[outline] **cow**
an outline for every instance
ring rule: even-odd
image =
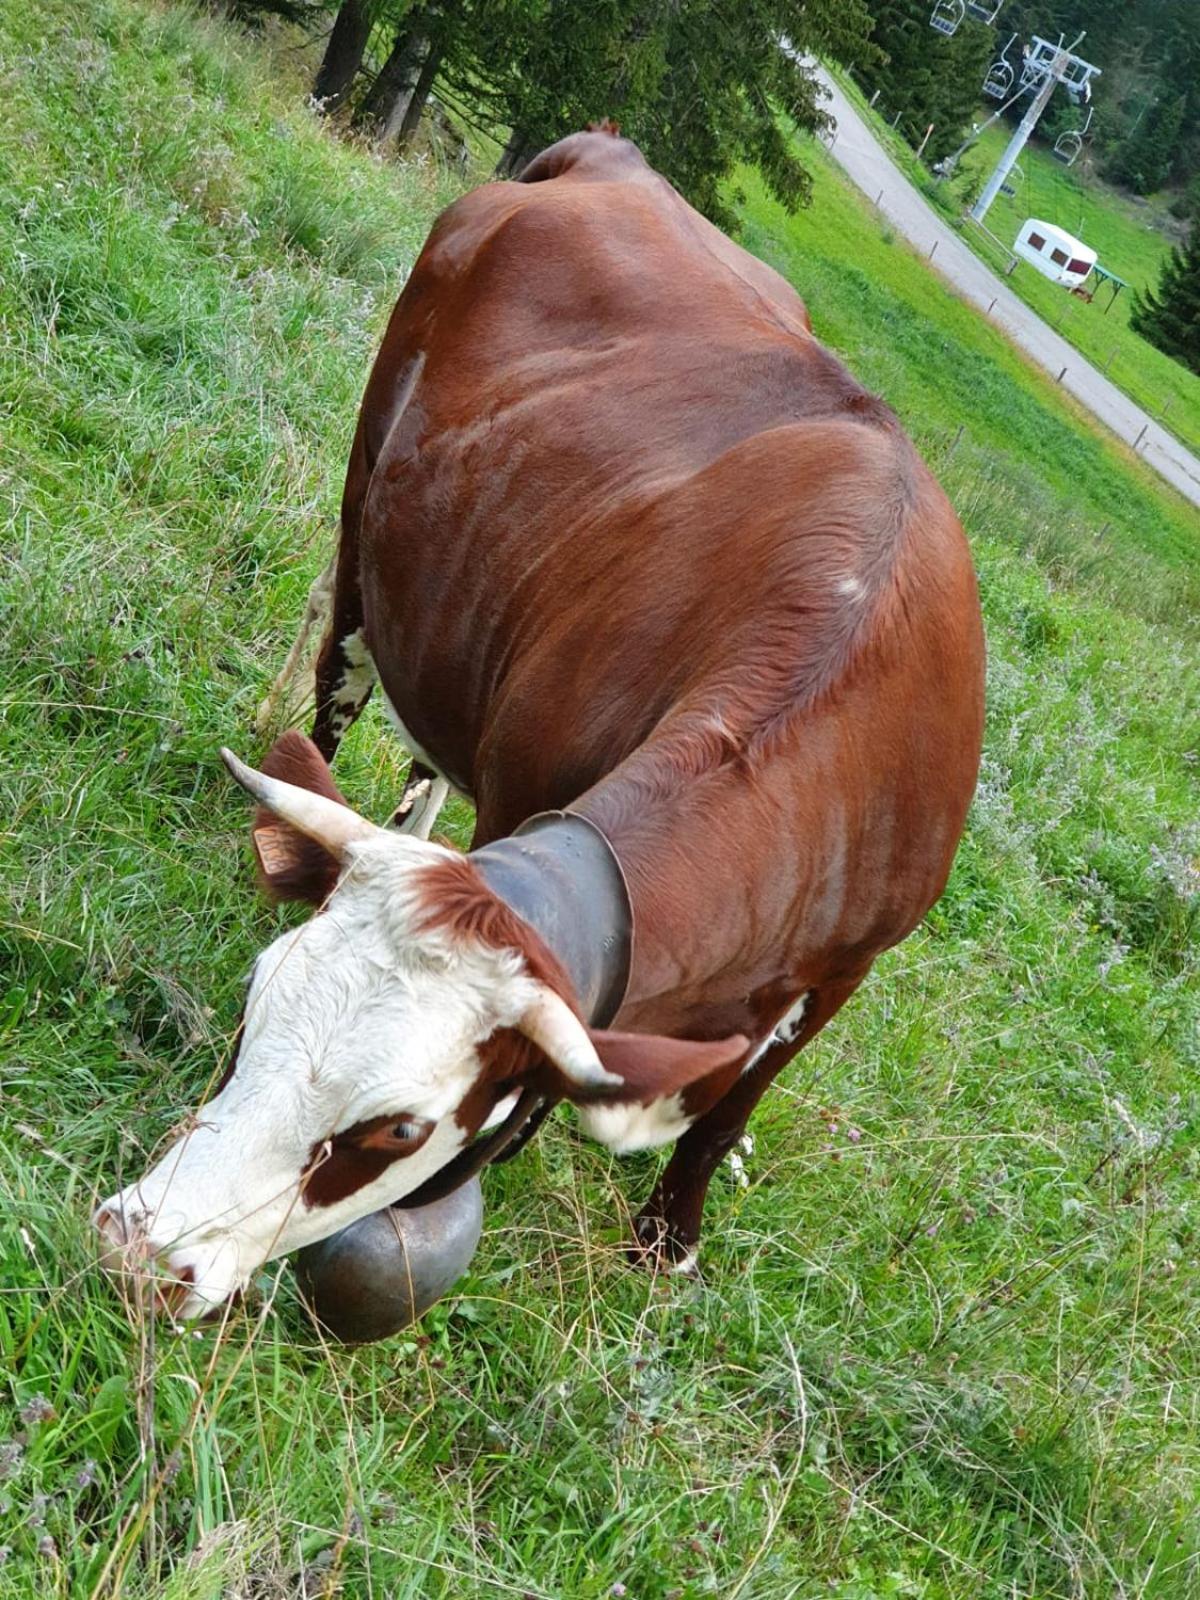
[[[571,1102],[587,1132],[617,1152],[675,1145],[636,1222],[632,1248],[657,1265],[693,1266],[708,1182],[777,1072],[847,1003],[880,953],[905,938],[943,891],[975,787],[982,735],[984,646],[974,570],[960,521],[890,410],[818,342],[797,292],[693,210],[627,139],[606,127],[569,136],[534,159],[517,181],[488,184],[458,200],[438,219],[394,310],[364,395],[345,482],[339,547],[326,581],[329,625],[316,660],[313,734],[284,733],[257,772],[225,752],[231,773],[259,804],[251,830],[261,879],[271,896],[308,902],[315,913],[258,957],[226,1079],[163,1158],[95,1215],[111,1254],[158,1265],[184,1318],[221,1304],[267,1260],[323,1238],[383,1206],[425,1203],[527,1139],[551,1106]],[[368,822],[338,793],[328,765],[375,684],[414,765],[393,825]],[[473,845],[463,854],[429,836],[450,787],[474,803]]]

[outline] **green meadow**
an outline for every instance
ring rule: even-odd
[[[610,1158],[559,1116],[518,1161],[487,1174],[485,1235],[468,1277],[410,1334],[358,1352],[326,1346],[303,1316],[287,1263],[275,1263],[222,1323],[181,1331],[131,1315],[93,1267],[87,1218],[96,1199],[144,1164],[225,1063],[247,968],[283,918],[255,899],[244,803],[215,758],[223,742],[254,758],[253,711],[291,640],[311,578],[328,555],[356,406],[383,323],[433,217],[455,189],[433,161],[390,166],[329,136],[301,106],[295,60],[180,6],[146,0],[48,0],[0,11],[0,786],[0,1600],[46,1595],[258,1600],[313,1596],[835,1600],[1186,1600],[1200,1588],[1197,1290],[1200,1086],[1200,532],[1196,516],[887,234],[814,145],[815,204],[790,218],[743,176],[744,241],[797,283],[822,338],[897,409],[953,497],[976,551],[989,637],[989,725],[979,794],[947,895],[760,1107],[744,1186],[727,1170],[712,1185],[699,1282],[655,1279],[626,1265],[621,1246],[659,1157]],[[339,755],[338,782],[368,815],[388,816],[406,761],[372,707]],[[470,814],[457,805],[447,827],[463,843]]]

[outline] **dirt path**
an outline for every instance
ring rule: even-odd
[[[935,267],[963,297],[984,311],[1034,360],[1055,377],[1065,368],[1062,385],[1126,443],[1136,445],[1140,456],[1193,503],[1200,506],[1200,460],[1088,362],[1077,349],[1056,333],[969,249],[953,228],[941,219],[886,154],[851,102],[822,68],[817,74],[830,95],[828,107],[838,126],[831,153],[846,173],[902,235],[927,257],[936,242]]]

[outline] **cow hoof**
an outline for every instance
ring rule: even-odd
[[[635,1236],[627,1248],[626,1254],[630,1264],[657,1274],[676,1276],[698,1281],[701,1276],[698,1263],[698,1249],[696,1243],[688,1243],[672,1234],[668,1225],[661,1217],[646,1214],[636,1219],[634,1231]]]

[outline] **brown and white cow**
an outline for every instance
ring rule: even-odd
[[[262,1263],[406,1197],[425,1200],[526,1135],[554,1101],[573,1100],[590,1132],[620,1152],[678,1140],[637,1225],[640,1239],[670,1261],[691,1259],[709,1179],[772,1078],[854,993],[877,955],[910,932],[943,890],[976,781],[982,729],[983,641],[973,568],[959,521],[893,416],[817,342],[796,292],[692,210],[627,141],[601,130],[568,137],[537,158],[518,181],[479,188],[440,217],[396,307],[362,405],[346,483],[328,634],[318,660],[314,740],[285,734],[257,774],[228,759],[260,806],[253,835],[267,888],[318,908],[306,925],[278,937],[256,963],[235,1063],[193,1127],[147,1175],[100,1208],[99,1224],[126,1253],[158,1257],[177,1280],[184,1315],[221,1301]],[[396,726],[422,765],[392,829],[364,822],[339,797],[326,765],[377,679]],[[465,858],[427,839],[448,783],[475,802],[475,844]]]

